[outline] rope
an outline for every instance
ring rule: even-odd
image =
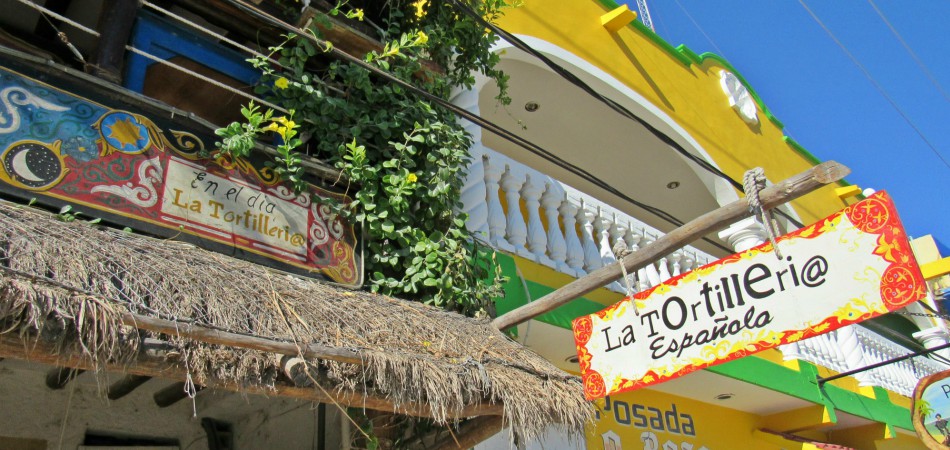
[[[778,259],[782,260],[782,254],[777,246],[775,224],[769,209],[764,208],[759,197],[759,192],[766,187],[766,178],[764,175],[764,171],[760,166],[745,172],[743,181],[744,191],[749,205],[749,209],[762,224],[765,229],[772,247]]]
[[[255,101],[288,115],[289,111],[263,99],[249,94],[177,64],[170,62],[137,48],[130,46],[125,46],[127,50],[184,73],[202,80],[213,85],[250,100]],[[30,0],[16,0],[19,2],[35,9],[45,15],[51,16],[80,30],[97,37],[101,37],[100,33],[82,24],[49,9]],[[73,52],[81,61],[85,62],[81,55],[67,40],[64,33],[60,32],[59,37]]]
[[[68,37],[65,32],[61,31],[49,18],[50,15],[60,20],[69,21],[65,17],[43,7],[40,12],[42,16],[52,29],[55,31],[58,38],[81,63],[86,64],[86,61],[81,52],[70,42]],[[21,0],[21,2],[27,1],[29,6],[39,9],[37,5],[27,0]],[[83,26],[76,24],[77,28],[84,28]],[[89,29],[83,30],[89,32]],[[98,33],[95,34],[98,38]]]
[[[628,249],[622,240],[617,240],[612,249],[613,252],[619,263],[626,290],[627,295],[630,299],[636,316],[639,316],[639,313],[636,302],[633,298],[635,292],[628,277],[629,276],[626,269],[624,261],[623,261],[625,257],[633,253],[630,249]]]
[[[134,47],[130,46],[124,47],[130,51],[146,58],[202,80],[208,83],[250,100],[258,102],[276,111],[279,111],[285,114],[289,114],[288,110],[265,100],[247,93],[194,71],[166,60]]]

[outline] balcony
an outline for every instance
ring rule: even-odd
[[[473,163],[474,167],[463,194],[463,210],[471,215],[470,229],[498,250],[527,259],[576,278],[616,261],[614,248],[623,248],[633,253],[663,235],[661,231],[568,185],[497,152],[486,148]],[[664,280],[718,259],[691,246],[684,246],[627,278],[636,291],[648,289]],[[614,292],[625,293],[626,289],[620,281],[607,286]]]
[[[840,373],[861,368],[907,354],[911,351],[874,332],[868,330],[860,326],[852,325],[809,339],[783,346],[782,349],[785,359],[799,359],[822,366]],[[949,369],[950,366],[924,356],[920,356],[866,371],[853,375],[862,386],[878,386],[902,395],[911,397],[918,382],[922,378]]]

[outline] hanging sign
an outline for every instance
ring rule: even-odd
[[[678,276],[594,314],[574,319],[573,328],[587,399],[591,399],[656,384],[698,370],[781,345],[801,340],[898,309],[923,297],[925,284],[891,200],[883,191],[818,222],[776,239],[783,258],[778,260],[769,242]]]
[[[362,283],[362,264],[357,244],[357,232],[319,199],[330,199],[344,203],[349,200],[341,193],[312,184],[298,194],[261,160],[228,157],[212,148],[215,138],[210,130],[184,118],[160,117],[153,107],[123,92],[102,93],[101,86],[80,84],[78,79],[64,79],[54,85],[38,80],[59,75],[38,73],[35,79],[0,65],[0,192],[56,208],[70,205],[72,212],[156,235],[191,241],[206,248],[309,277],[318,277],[355,287]],[[0,61],[13,66],[16,61]],[[141,113],[148,108],[153,114]]]
[[[914,391],[912,408],[913,412],[912,421],[915,429],[922,442],[930,449],[945,449],[950,448],[950,370],[930,375],[920,380]]]

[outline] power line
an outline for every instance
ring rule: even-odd
[[[804,0],[798,0],[800,4],[838,46],[861,71],[877,90],[930,149],[943,163],[948,168],[950,168],[950,164],[923,133],[914,123],[900,107],[896,102],[876,80],[865,67],[846,47],[804,2]]]
[[[456,0],[451,0],[456,7],[477,21],[483,26],[490,29],[515,47],[533,56],[541,61],[555,73],[593,97],[603,103],[616,112],[627,118],[635,121],[652,133],[655,137],[671,147],[686,159],[693,162],[703,169],[729,182],[735,189],[743,190],[743,184],[732,178],[704,159],[691,153],[670,137],[620,104],[598,92],[565,68],[556,63],[512,34],[489,22],[472,9]],[[803,228],[803,224],[780,209],[774,211],[799,228]]]
[[[685,223],[664,210],[644,203],[633,198],[585,170],[563,159],[528,140],[478,115],[459,107],[444,99],[398,78],[389,73],[339,49],[335,46],[326,45],[326,42],[309,33],[303,33],[303,37],[329,50],[332,55],[361,68],[389,82],[397,85],[444,108],[458,116],[470,121],[508,141],[525,149],[551,162],[613,195],[646,211],[675,226],[681,226]],[[241,0],[226,0],[232,5],[264,21],[290,32],[299,33],[299,29],[263,12]],[[670,138],[634,116],[636,120],[640,121],[670,145],[678,145]],[[732,251],[719,243],[704,237],[703,240],[724,251],[732,253]],[[478,20],[492,26],[478,15]],[[694,161],[697,157],[684,151]]]
[[[675,226],[682,226],[684,222],[664,210],[641,202],[620,191],[594,175],[579,167],[566,161],[532,142],[517,135],[490,121],[450,103],[442,98],[399,79],[388,73],[325,42],[310,34],[304,33],[301,35],[329,50],[334,56],[360,67],[390,82],[398,85],[445,108],[458,116],[470,121],[491,132],[557,165],[602,189],[644,210]],[[257,9],[241,0],[227,0],[234,6],[262,20],[290,32],[299,33],[299,29]],[[126,46],[128,50],[203,79],[207,78],[168,61],[164,61],[136,48]],[[259,98],[253,97],[237,90],[237,94],[254,99],[277,110],[284,110]],[[98,36],[98,32],[82,26],[67,18],[62,17],[67,23],[74,24],[88,33]],[[48,12],[47,8],[36,4],[29,0],[18,0],[42,12]],[[726,252],[732,251],[719,243],[704,237],[704,241]],[[676,145],[670,138],[660,133],[670,145]],[[215,34],[209,30],[201,27],[201,32]],[[175,16],[178,20],[190,24],[188,20]],[[241,45],[244,50],[249,50]]]
[[[698,23],[688,11],[681,3],[679,0],[675,0],[678,7],[684,12],[687,17],[706,39],[716,50],[719,55],[725,58],[725,55],[722,51],[711,38]]]
[[[923,62],[910,47],[900,34],[874,2],[873,0],[868,0],[869,3],[878,15],[914,60],[931,82],[946,100],[950,101],[950,97],[930,71]]]

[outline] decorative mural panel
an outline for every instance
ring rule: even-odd
[[[238,159],[214,152],[212,130],[194,123],[190,126],[180,118],[160,120],[153,105],[151,115],[138,114],[132,93],[104,95],[102,86],[83,89],[73,80],[61,88],[37,79],[51,76],[37,71],[34,78],[0,65],[0,192],[56,208],[69,205],[83,214],[157,235],[184,239],[221,252],[292,272],[356,287],[362,283],[362,261],[358,250],[356,229],[336,215],[320,199],[348,202],[345,195],[311,184],[306,192],[297,194],[261,161]]]
[[[781,345],[812,337],[901,308],[925,296],[925,284],[891,199],[884,192],[880,192],[816,223],[777,239],[781,259],[768,243],[728,257],[673,278],[653,288],[627,298],[599,312],[573,320],[573,329],[587,397],[592,399],[656,384],[708,367]]]

